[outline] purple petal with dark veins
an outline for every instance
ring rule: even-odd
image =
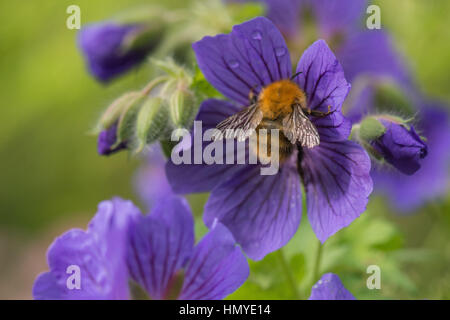
[[[246,259],[240,248],[236,245],[233,237],[229,230],[219,222],[211,230],[199,243],[195,248],[191,259],[186,269],[185,278],[179,299],[198,300],[215,300],[222,299],[240,287],[248,277],[249,273],[249,267]]]
[[[154,207],[149,215],[140,217],[138,221],[130,228],[130,236],[128,244],[127,261],[131,277],[148,292],[149,296],[153,299],[163,299],[170,289],[168,286],[172,278],[178,270],[184,266],[192,252],[194,244],[194,230],[192,214],[186,201],[180,197],[176,196],[167,196],[159,201]]]
[[[193,45],[199,67],[209,82],[219,91],[229,98],[243,105],[248,105],[248,95],[253,87],[257,93],[260,88],[280,79],[289,78],[291,74],[291,65],[289,53],[284,40],[280,33],[269,19],[262,17],[258,17],[234,27],[230,34],[221,34],[214,37],[207,36]]]
[[[308,108],[324,112],[328,112],[328,106],[330,106],[330,114],[323,117],[313,117],[312,120],[319,132],[321,140],[332,141],[347,139],[351,130],[351,122],[343,116],[341,111],[342,105],[350,89],[350,84],[346,81],[342,67],[324,40],[318,40],[309,47],[303,54],[298,64],[296,72],[303,72],[296,77],[296,81],[305,92],[307,96],[307,100]]]
[[[369,157],[363,148],[356,143],[351,141],[332,142],[322,141],[319,146],[311,149],[304,149],[301,166],[306,193],[308,219],[318,239],[323,243],[332,235],[341,229],[347,226],[365,210],[369,195],[372,191],[372,181],[369,173],[371,166]]]
[[[235,175],[212,190],[210,197],[205,207],[204,218],[206,226],[211,226],[216,218],[227,227],[233,234],[236,240],[251,259],[260,260],[267,254],[280,248],[286,244],[295,233],[300,223],[302,204],[300,181],[294,159],[290,159],[282,166],[276,175],[261,175],[260,166],[256,165],[246,167],[239,170]]]
[[[140,216],[140,211],[129,201],[125,201],[117,198],[110,201],[105,201],[99,204],[97,213],[91,221],[88,230],[72,229],[56,239],[48,250],[48,262],[50,271],[39,276],[33,285],[33,295],[35,299],[125,299],[129,298],[128,285],[128,274],[125,261],[126,249],[126,239],[129,225]],[[71,275],[75,275],[74,271],[67,268],[71,266],[79,267],[80,282],[80,289],[69,289],[67,283]]]

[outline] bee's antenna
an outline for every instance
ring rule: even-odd
[[[292,80],[302,73],[302,71],[300,71],[296,73],[289,79]]]

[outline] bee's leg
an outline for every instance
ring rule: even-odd
[[[328,111],[327,112],[317,111],[319,110],[314,110],[307,108],[305,109],[301,109],[307,114],[316,117],[324,117],[332,113],[330,104],[328,107]]]
[[[252,89],[249,94],[249,98],[250,104],[251,105],[255,104],[257,101],[257,96],[253,91]]]
[[[253,86],[250,90],[249,95],[249,100],[251,105],[255,104],[256,103],[258,98],[254,90],[255,90],[255,88],[259,85],[257,85]]]

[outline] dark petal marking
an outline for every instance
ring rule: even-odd
[[[310,46],[304,53],[298,64],[296,72],[303,72],[296,77],[297,84],[306,92],[308,108],[312,110],[316,110],[324,112],[328,112],[328,106],[331,106],[331,113],[323,117],[311,117],[311,120],[318,130],[321,139],[332,141],[344,140],[348,138],[351,128],[350,123],[342,116],[341,108],[350,88],[350,84],[345,79],[343,69],[327,45],[324,40],[319,40]]]
[[[372,190],[372,182],[370,176],[370,160],[364,149],[354,142],[348,141],[334,142],[322,141],[320,145],[313,149],[303,149],[303,157],[301,161],[301,167],[307,196],[308,216],[312,227],[319,239],[323,242],[331,235],[349,224],[363,212],[368,201],[368,197]]]
[[[255,85],[262,87],[278,80],[289,78],[291,71],[291,64],[288,50],[282,36],[270,20],[263,17],[258,17],[239,25],[235,26],[230,34],[204,38],[193,45],[199,67],[210,83],[219,91],[229,98],[243,105],[248,104],[248,94]],[[259,37],[254,36],[255,32],[261,33]]]
[[[289,161],[279,168],[278,174],[270,176],[261,175],[260,166],[249,166],[238,171],[231,177],[213,190],[205,208],[204,220],[207,225],[211,225],[215,217],[228,228],[251,259],[259,260],[267,254],[283,246],[293,235],[297,229],[301,218],[301,200],[300,183],[296,167]]]

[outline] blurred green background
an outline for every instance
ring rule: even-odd
[[[108,158],[96,154],[96,138],[87,134],[106,105],[126,89],[139,87],[149,78],[145,65],[106,86],[97,83],[87,72],[76,44],[76,30],[66,29],[66,7],[72,4],[80,5],[82,24],[106,19],[123,10],[153,1],[110,0],[82,1],[51,0],[39,1],[26,0],[0,2],[0,95],[1,99],[0,154],[0,299],[31,298],[32,283],[38,273],[46,270],[45,253],[53,238],[72,227],[84,227],[95,212],[98,202],[116,195],[138,201],[134,191],[133,178],[140,161],[123,152]],[[408,217],[397,217],[382,200],[374,197],[363,217],[331,239],[323,249],[323,258],[320,272],[331,271],[338,273],[344,283],[357,298],[450,298],[450,199],[428,205],[415,215]],[[383,26],[391,30],[401,51],[414,71],[418,82],[425,93],[450,103],[450,2],[445,0],[385,0],[375,2],[381,6]],[[317,242],[304,218],[300,230],[285,250],[286,259],[300,288],[296,297],[274,252],[259,263],[251,263],[252,273],[248,282],[230,298],[255,298],[288,299],[308,296],[311,283],[311,267]],[[370,264],[379,264],[382,270],[382,289],[371,291],[365,287],[366,267]],[[191,201],[198,217],[206,196],[192,196]],[[170,0],[170,5],[177,6],[186,5],[187,1]]]

